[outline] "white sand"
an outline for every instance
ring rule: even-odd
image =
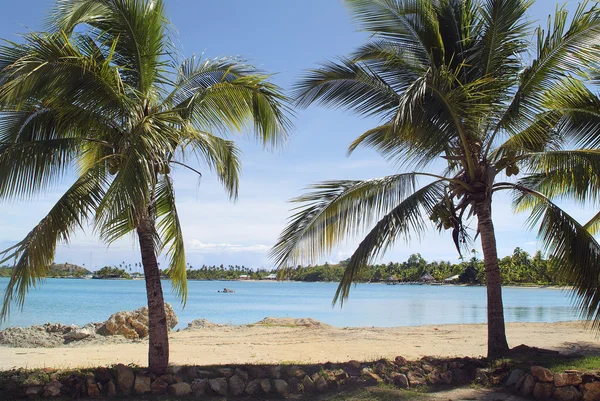
[[[236,363],[274,363],[285,362],[310,363],[339,362],[351,360],[375,360],[383,357],[392,358],[400,354],[408,359],[415,359],[427,355],[449,357],[475,356],[485,355],[487,330],[484,324],[471,325],[451,325],[387,328],[288,327],[258,326],[231,326],[207,328],[171,333],[171,364],[202,365]],[[0,347],[0,369],[50,367],[57,368],[101,366],[119,363],[133,363],[143,366],[147,364],[147,340],[138,343],[116,344],[99,344],[53,348],[14,348]],[[578,352],[600,354],[600,342],[596,332],[586,330],[580,321],[557,323],[512,323],[507,325],[507,335],[511,348],[521,344],[566,352]]]

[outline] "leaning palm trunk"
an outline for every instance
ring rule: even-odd
[[[491,202],[486,200],[475,205],[475,210],[478,220],[478,228],[481,239],[481,243],[484,259],[487,295],[488,338],[488,357],[493,358],[498,358],[505,354],[509,350],[505,332],[505,323],[504,319],[501,280],[499,267],[495,234],[491,213]]]
[[[150,368],[153,373],[160,374],[164,373],[168,365],[169,359],[168,327],[165,309],[164,299],[154,241],[154,236],[156,231],[154,221],[149,217],[141,221],[137,229],[143,268],[145,276],[146,292],[148,304],[149,322],[149,339],[148,362]]]

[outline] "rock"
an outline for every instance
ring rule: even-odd
[[[409,363],[407,361],[404,357],[400,356],[397,356],[394,361],[394,364],[398,366],[405,366]]]
[[[399,373],[393,372],[391,375],[394,385],[395,385],[400,388],[405,389],[409,388],[409,381],[406,375]]]
[[[168,392],[169,383],[165,381],[165,380],[161,378],[157,378],[151,385],[151,392],[158,395],[165,394]]]
[[[235,375],[230,378],[228,382],[229,388],[230,393],[234,396],[239,396],[243,394],[245,390],[245,385],[244,381],[240,376],[236,375]]]
[[[217,369],[217,371],[220,375],[226,378],[229,378],[233,376],[234,374],[234,370],[230,368],[221,368]]]
[[[301,380],[295,377],[294,377],[287,379],[287,382],[289,386],[289,392],[294,394],[298,394],[302,393],[303,388],[301,382],[302,384]]]
[[[89,328],[81,328],[83,329],[78,329],[70,332],[62,336],[65,342],[79,341],[89,337],[95,335],[95,331]]]
[[[109,318],[102,326],[99,330],[102,334],[111,335],[120,335],[130,339],[136,339],[148,337],[148,307],[143,307],[134,311],[123,311],[113,314]],[[165,303],[165,310],[167,317],[167,323],[169,328],[173,328],[177,325],[178,320],[170,304]]]
[[[60,396],[61,392],[61,388],[63,387],[62,383],[55,379],[43,388],[43,394],[42,392],[43,397],[48,398],[56,397]]]
[[[345,367],[346,369],[347,375],[357,377],[355,376],[360,376],[361,372],[361,366],[360,362],[353,360],[348,362],[347,362]]]
[[[96,368],[94,371],[94,376],[97,382],[104,384],[113,379],[113,377],[110,369],[106,368]]]
[[[344,383],[348,377],[348,375],[344,370],[340,369],[334,372],[334,380],[338,383]]]
[[[554,393],[553,395],[556,400],[561,401],[580,401],[582,398],[582,393],[576,387],[570,386],[566,386],[562,387],[554,388]]]
[[[584,389],[583,400],[586,401],[596,401],[600,400],[600,381],[595,381],[597,382],[592,382],[584,384]]]
[[[577,372],[569,372],[567,373],[560,373],[554,374],[554,384],[556,387],[573,386],[577,386],[582,383],[582,379],[581,375]]]
[[[514,369],[510,374],[505,384],[507,387],[510,386],[515,386],[519,381],[525,374],[525,373],[523,369]]]
[[[189,323],[188,322],[188,326],[183,330],[197,330],[205,328],[212,328],[216,327],[225,326],[220,324],[215,324],[211,322],[206,319],[196,319]]]
[[[25,392],[26,397],[31,399],[36,398],[40,395],[43,389],[41,386],[30,386],[32,387],[28,387]]]
[[[174,375],[168,374],[167,375],[163,375],[158,378],[157,380],[160,379],[164,381],[169,385],[174,384],[176,383],[176,379]]]
[[[362,373],[362,377],[365,381],[365,384],[372,386],[378,385],[378,384],[383,382],[383,381],[380,376],[369,370],[363,370]]]
[[[248,395],[256,395],[261,393],[262,392],[262,388],[260,383],[261,379],[254,379],[250,381],[249,381],[247,385],[246,384],[245,393]]]
[[[135,378],[134,387],[134,393],[138,395],[146,394],[151,392],[151,380],[150,378],[140,374],[137,374]]]
[[[316,329],[317,328],[322,328],[331,327],[330,325],[323,323],[311,318],[281,318],[267,317],[251,325],[254,326],[272,326],[295,327],[303,327]]]
[[[168,389],[169,394],[174,395],[172,396],[180,397],[190,395],[192,392],[191,386],[187,383],[183,382],[179,383],[176,383],[169,386]]]
[[[107,390],[106,391],[107,396],[111,398],[116,396],[117,393],[115,384],[114,383],[112,380],[109,380],[106,386]]]
[[[422,363],[421,366],[424,372],[428,373],[432,372],[434,368],[431,364],[427,363]]]
[[[274,366],[269,369],[270,375],[270,377],[279,379],[280,378],[282,377],[282,367],[279,365],[275,366]]]
[[[87,384],[87,394],[89,398],[98,398],[100,395],[100,390],[94,379],[88,379]]]
[[[305,393],[313,393],[316,391],[316,387],[315,384],[311,378],[307,375],[303,378],[302,382],[303,388]]]
[[[248,369],[249,377],[253,379],[257,379],[264,378],[265,376],[265,370],[262,368],[258,366],[249,366]]]
[[[321,393],[324,392],[328,389],[328,384],[327,380],[323,377],[319,375],[319,376],[315,381],[313,378],[317,391]]]
[[[199,397],[205,395],[208,383],[206,379],[194,379],[191,384],[190,387],[193,393],[196,397]]]
[[[452,373],[453,372],[449,371],[442,372],[435,370],[429,375],[429,378],[432,384],[436,385],[443,384],[452,384]]]
[[[234,373],[236,375],[243,379],[245,382],[248,381],[249,377],[249,373],[244,370],[240,368],[235,368]]]
[[[539,381],[544,382],[553,382],[554,380],[554,376],[550,370],[546,368],[538,366],[532,366],[530,370],[530,374]]]
[[[521,395],[526,396],[530,396],[533,392],[535,384],[535,379],[531,374],[527,374],[522,380],[520,384],[517,389]]]
[[[265,394],[269,394],[271,391],[271,383],[269,379],[263,379],[260,381],[260,385],[262,389]]]
[[[226,396],[228,392],[228,386],[227,379],[223,377],[219,378],[211,379],[208,381],[210,389],[211,389],[217,394],[222,396]]]
[[[538,400],[547,400],[551,398],[553,394],[554,387],[552,383],[550,382],[539,382],[535,384],[533,392],[534,397]]]
[[[296,366],[291,366],[286,369],[286,375],[289,377],[302,378],[307,374],[300,367]]]
[[[46,398],[58,397],[61,393],[61,388],[57,386],[53,385],[48,385],[44,387],[43,393],[43,397]],[[61,386],[62,388],[62,383]]]
[[[129,394],[133,387],[135,378],[134,373],[132,369],[122,364],[116,365],[117,382],[117,386],[119,393],[124,394]]]
[[[424,375],[420,373],[412,371],[409,371],[407,377],[409,381],[410,386],[414,387],[417,386],[425,385],[426,383],[426,379]]]
[[[460,368],[456,368],[451,370],[453,377],[454,382],[457,384],[468,384],[472,382],[474,380],[475,376],[475,369]]]
[[[275,379],[273,382],[274,388],[276,393],[281,396],[287,396],[289,393],[289,387],[288,383],[284,380],[280,379]]]
[[[379,362],[375,365],[374,370],[374,372],[379,375],[383,374],[387,371],[387,367],[384,363],[380,362]]]

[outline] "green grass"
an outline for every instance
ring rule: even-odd
[[[567,357],[563,356],[559,357],[550,357],[535,358],[534,362],[540,366],[546,367],[555,373],[562,372],[566,370],[578,370],[583,372],[590,371],[600,371],[600,356],[587,356]]]
[[[375,388],[353,389],[325,395],[319,397],[314,400],[321,401],[395,401],[397,400],[402,401],[423,400],[427,399],[426,395],[418,392],[381,387],[373,387]]]

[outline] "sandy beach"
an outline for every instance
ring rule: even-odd
[[[446,357],[463,356],[475,357],[486,354],[486,324],[384,328],[289,327],[285,326],[228,326],[204,328],[171,333],[171,363],[177,365],[195,365],[259,363],[303,362],[310,363],[339,362],[351,360],[375,360],[382,357],[393,358],[399,354],[411,360],[427,355]],[[65,346],[54,348],[20,348],[0,347],[0,370],[15,368],[38,368],[42,367],[63,368],[102,366],[119,363],[145,365],[147,358],[147,340],[133,343],[113,343]],[[510,347],[522,344],[569,353],[600,354],[600,340],[595,332],[586,330],[581,322],[563,322],[559,323],[509,323],[506,328]]]

